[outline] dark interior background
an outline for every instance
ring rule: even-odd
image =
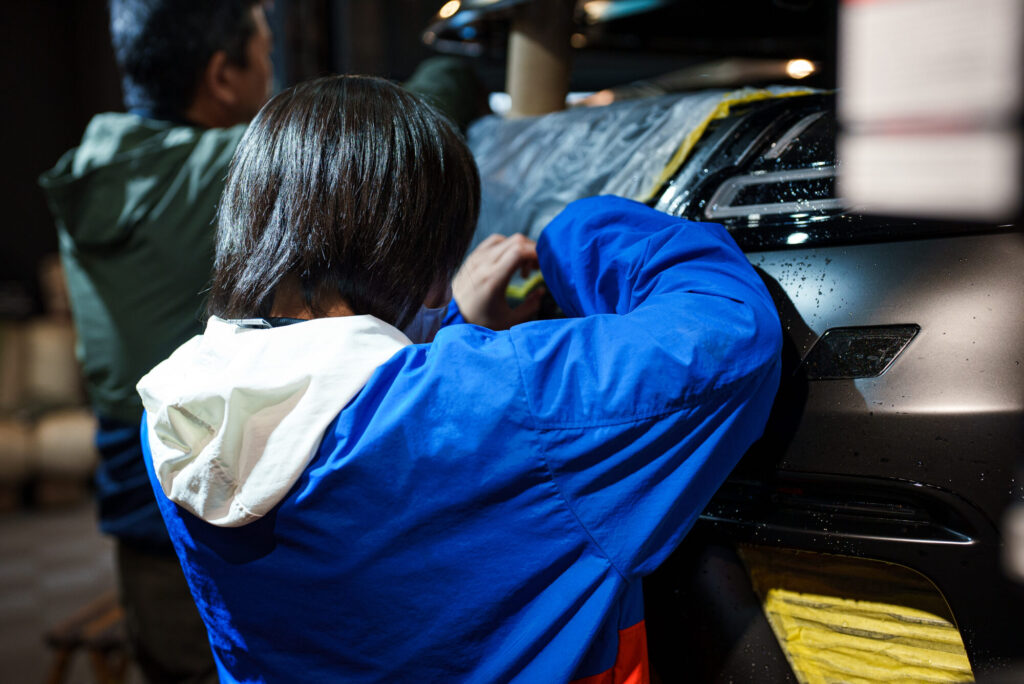
[[[109,43],[105,0],[35,0],[0,3],[0,56],[5,93],[0,132],[5,159],[0,198],[0,319],[28,317],[40,310],[38,267],[41,257],[56,250],[56,234],[36,177],[76,144],[93,113],[121,109],[119,78]],[[806,57],[824,62],[826,86],[834,59],[835,0],[676,0],[674,5],[589,29],[590,45],[576,53],[572,88],[594,90],[682,68],[706,59],[733,56],[764,57]],[[397,80],[407,78],[421,60],[433,53],[420,38],[445,0],[276,0],[269,15],[275,34],[275,75],[278,88],[318,75],[333,72],[377,74]],[[501,56],[502,26],[497,23],[493,31],[497,48],[476,61],[487,87],[497,91],[503,87],[504,65]]]

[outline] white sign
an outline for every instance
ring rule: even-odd
[[[839,34],[839,114],[843,131],[839,141],[840,193],[853,204],[870,212],[1001,221],[1013,217],[1021,208],[1022,169],[1020,119],[1024,85],[1024,0],[844,0],[841,8]]]

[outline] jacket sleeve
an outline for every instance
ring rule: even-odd
[[[776,310],[761,280],[723,227],[680,220],[626,199],[603,197],[574,202],[545,229],[538,243],[541,270],[555,298],[572,321],[541,321],[511,329],[530,414],[539,433],[541,454],[562,496],[593,541],[627,580],[653,570],[675,547],[742,454],[762,433],[778,383],[781,333]]]
[[[442,328],[454,325],[463,324],[467,323],[453,296],[446,309],[445,314],[442,320]]]

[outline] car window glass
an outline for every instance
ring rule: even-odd
[[[721,153],[717,145],[709,144],[711,140],[730,136],[740,126],[742,119],[739,115],[728,119],[712,121],[705,133],[703,141],[696,146],[684,167],[671,179],[656,206],[658,210],[674,215],[681,216],[686,215],[690,203],[693,199],[693,191],[700,185],[711,170],[714,158]]]
[[[800,119],[773,143],[751,167],[749,171],[770,171],[784,169],[793,169],[835,164],[835,148],[836,124],[834,116],[826,112],[814,112]]]
[[[960,221],[924,221],[920,219],[879,215],[867,215],[838,196],[836,177],[842,171],[835,152],[836,121],[832,94],[805,98],[790,98],[768,104],[756,103],[712,123],[688,159],[657,200],[656,209],[690,220],[719,222],[728,229],[742,249],[749,252],[804,246],[883,242],[923,236],[986,232],[1007,227]]]
[[[772,143],[747,169],[746,173],[725,179],[712,194],[704,209],[706,219],[723,221],[736,227],[743,223],[752,228],[763,221],[799,225],[841,212],[845,204],[836,196],[835,119],[829,113],[818,111],[800,118]]]

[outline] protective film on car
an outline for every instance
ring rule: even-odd
[[[628,101],[602,107],[578,108],[539,117],[506,120],[496,116],[484,117],[469,128],[468,141],[481,172],[482,206],[476,242],[493,233],[509,234],[522,232],[535,239],[546,224],[572,200],[595,195],[612,194],[648,202],[678,169],[712,120],[727,115],[731,106],[756,100],[812,93],[807,88],[777,87],[763,89],[715,90]]]

